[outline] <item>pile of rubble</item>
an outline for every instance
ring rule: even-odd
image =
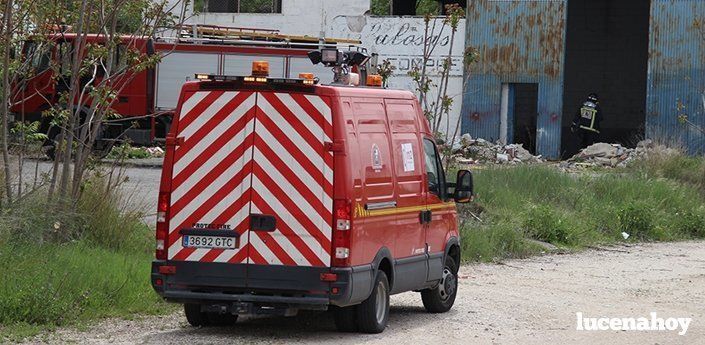
[[[582,150],[574,156],[566,161],[560,162],[560,167],[567,169],[589,167],[604,167],[608,168],[625,167],[631,161],[646,154],[650,151],[658,148],[652,141],[647,139],[639,142],[636,148],[626,148],[619,144],[597,143],[590,146]]]
[[[542,157],[533,155],[520,144],[508,144],[510,145],[495,144],[480,138],[474,139],[468,134],[464,134],[461,138],[460,143],[460,147],[455,151],[456,159],[459,164],[486,164],[488,163],[503,164],[539,163],[544,161]]]

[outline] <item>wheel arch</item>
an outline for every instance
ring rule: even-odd
[[[394,266],[391,253],[389,249],[383,246],[378,252],[373,261],[374,277],[380,269],[387,275],[390,291],[394,285]]]
[[[459,269],[461,262],[462,257],[461,254],[461,250],[460,243],[458,238],[454,236],[448,239],[446,246],[444,258],[444,263],[446,257],[450,256],[455,261],[456,265]],[[458,272],[453,272],[456,273]]]

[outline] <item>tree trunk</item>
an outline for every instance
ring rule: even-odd
[[[1,146],[5,179],[6,196],[8,203],[12,203],[12,194],[11,173],[9,153],[8,143],[9,129],[9,108],[10,84],[9,75],[10,55],[12,35],[12,8],[13,4],[12,0],[6,0],[3,21],[4,38],[3,61],[3,74],[2,95],[1,99],[2,103],[1,110],[2,121]]]
[[[61,197],[65,197],[69,191],[68,187],[71,174],[70,173],[71,160],[76,129],[81,120],[81,104],[78,104],[74,110],[73,103],[78,94],[80,86],[80,69],[82,62],[83,40],[85,33],[84,34],[85,15],[87,7],[87,0],[82,0],[77,30],[73,48],[72,73],[67,108],[71,110],[69,118],[67,122],[68,126],[65,129],[65,134],[62,171],[60,178],[59,191]]]

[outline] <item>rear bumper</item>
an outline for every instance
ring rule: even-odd
[[[278,265],[255,265],[174,261],[161,261],[157,260],[152,262],[151,282],[154,290],[167,301],[179,303],[194,303],[206,305],[222,304],[240,310],[246,307],[262,307],[282,309],[294,308],[300,309],[326,310],[329,305],[344,306],[360,303],[369,296],[372,286],[372,265],[341,268],[284,266]],[[321,275],[325,273],[334,273],[337,278],[334,282],[323,281]],[[173,274],[160,274],[159,266],[173,266]]]

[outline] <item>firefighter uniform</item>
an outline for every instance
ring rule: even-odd
[[[584,148],[593,144],[600,133],[600,123],[602,120],[602,114],[596,96],[591,95],[582,105],[579,109],[573,121],[571,128],[573,132],[577,134],[580,148]]]

